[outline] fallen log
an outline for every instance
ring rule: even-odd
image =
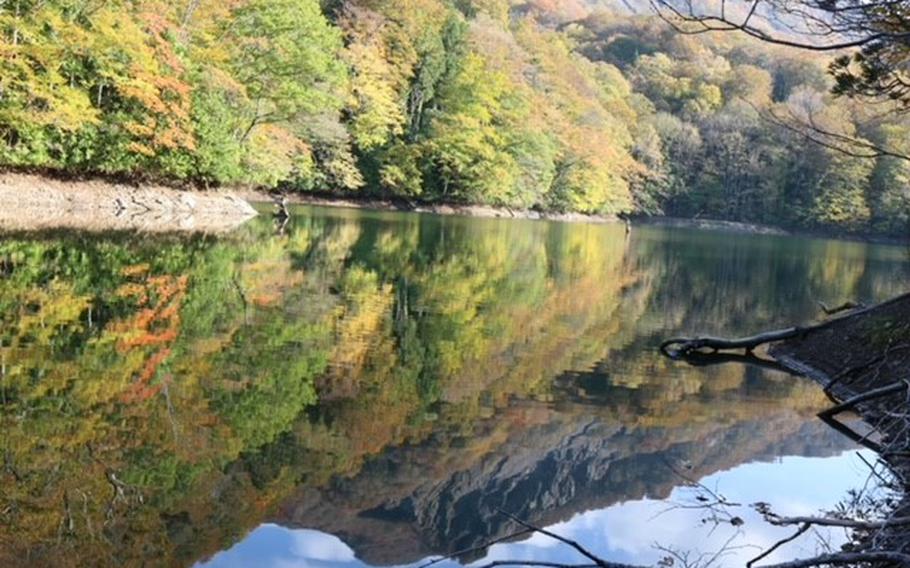
[[[673,359],[679,359],[708,349],[714,352],[742,349],[747,353],[752,353],[756,348],[769,343],[797,337],[817,326],[806,328],[795,327],[762,333],[747,337],[731,339],[718,337],[706,336],[691,338],[680,337],[668,339],[661,343],[660,350],[663,354]]]
[[[687,354],[685,359],[688,364],[695,367],[708,367],[718,365],[724,365],[732,363],[752,366],[796,376],[801,376],[801,374],[782,364],[774,360],[760,357],[752,353],[707,352],[697,351],[692,351]]]
[[[659,346],[660,352],[671,359],[682,359],[699,352],[709,352],[716,353],[721,351],[744,350],[746,354],[750,354],[757,348],[770,343],[774,343],[804,336],[809,333],[825,329],[846,319],[854,317],[873,310],[880,309],[894,303],[905,301],[910,295],[905,294],[871,307],[849,302],[833,309],[826,306],[822,310],[837,315],[817,324],[764,332],[759,334],[740,338],[726,338],[710,336],[686,337],[678,337],[665,340]]]

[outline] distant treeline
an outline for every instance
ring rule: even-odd
[[[910,154],[910,120],[831,95],[826,59],[749,42],[735,35],[687,36],[676,34],[655,17],[602,11],[587,14],[573,3],[505,0],[207,0],[159,1],[17,0],[0,5],[0,165],[190,181],[205,185],[243,183],[301,191],[335,191],[424,200],[481,203],[555,211],[668,214],[852,231],[901,232],[907,228],[910,208],[910,162],[893,157],[857,158],[808,142],[803,135],[775,124],[768,116],[788,117]]]

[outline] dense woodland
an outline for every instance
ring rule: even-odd
[[[842,231],[905,232],[910,221],[910,162],[896,157],[858,158],[807,141],[803,133],[782,127],[774,117],[806,123],[910,154],[910,119],[832,92],[831,54],[812,54],[766,45],[734,34],[681,36],[654,15],[615,3],[496,0],[203,0],[166,1],[16,0],[0,4],[0,163],[8,167],[183,181],[206,185],[250,184],[296,191],[327,191],[418,200],[478,203],[553,211],[662,214],[707,217]]]

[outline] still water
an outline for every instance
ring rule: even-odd
[[[782,513],[809,513],[831,508],[869,475],[852,446],[813,417],[827,402],[815,384],[774,371],[738,365],[693,368],[663,359],[654,348],[664,337],[681,333],[743,334],[818,318],[818,301],[877,300],[905,291],[910,265],[905,248],[817,239],[737,235],[666,228],[595,225],[300,208],[281,234],[265,216],[221,237],[54,233],[4,235],[0,244],[0,566],[72,566],[339,567],[410,565],[458,552],[438,567],[514,558],[569,562],[584,560],[542,534],[483,547],[518,528],[500,509],[573,538],[607,559],[652,565],[672,551],[736,567],[785,534],[763,523],[747,504],[765,500]],[[743,526],[707,523],[683,477],[695,480],[735,501]],[[777,560],[814,552],[818,539],[783,548]]]

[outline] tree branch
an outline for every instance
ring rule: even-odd
[[[750,560],[746,564],[746,568],[751,568],[754,564],[770,555],[771,554],[782,546],[795,540],[801,536],[811,528],[812,524],[805,523],[799,527],[797,531],[792,535],[776,542],[776,543],[756,557]]]
[[[884,551],[880,552],[846,552],[820,555],[812,558],[791,561],[770,565],[766,565],[760,568],[810,568],[818,566],[839,566],[856,565],[877,562],[889,562],[901,567],[910,567],[910,555],[898,552]]]

